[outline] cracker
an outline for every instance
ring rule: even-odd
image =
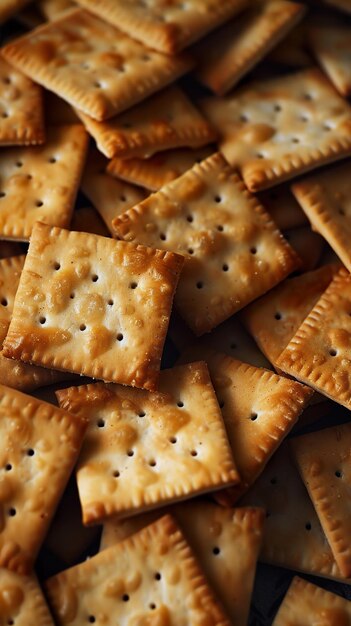
[[[318,624],[348,626],[351,624],[351,602],[345,598],[326,590],[298,577],[294,577],[275,618],[272,626],[298,626],[306,624]]]
[[[351,378],[349,352],[351,329],[351,276],[343,267],[336,275],[315,306],[306,318],[276,362],[279,368],[312,387],[326,396],[350,409],[351,405],[350,391],[351,385]]]
[[[94,208],[90,207],[83,207],[74,211],[71,222],[70,230],[91,233],[96,234],[107,237],[109,236],[109,232],[105,224],[99,214]]]
[[[48,594],[57,622],[60,626],[78,626],[90,622],[109,619],[110,623],[131,624],[176,624],[180,626],[203,623],[209,626],[231,626],[210,590],[189,546],[171,516],[167,515],[133,536],[84,562],[49,579],[46,585]]]
[[[250,490],[243,498],[241,502],[244,506],[259,506],[266,509],[266,516],[260,560],[281,567],[338,580],[343,579],[312,503],[297,470],[290,457],[288,443],[283,443],[268,464],[264,471]]]
[[[193,62],[185,56],[170,57],[148,49],[113,26],[102,21],[84,10],[78,9],[65,14],[56,20],[39,27],[28,34],[6,45],[2,51],[8,61],[35,81],[52,91],[80,110],[100,121],[116,115],[172,82],[191,68]]]
[[[236,484],[239,479],[233,460],[219,408],[206,365],[200,362],[161,371],[158,392],[153,394],[144,391],[100,384],[75,387],[57,392],[60,405],[73,414],[90,418],[90,425],[77,469],[77,482],[85,524],[98,523],[111,516],[126,517],[171,502],[192,497],[196,494],[221,488],[224,484]]]
[[[62,15],[66,11],[75,8],[76,4],[70,0],[41,0],[39,8],[43,15],[47,20],[55,20],[58,16]]]
[[[247,186],[253,192],[267,188],[324,164],[343,158],[351,154],[351,108],[336,92],[319,70],[313,68],[285,76],[253,83],[244,87],[225,98],[213,98],[202,102],[206,115],[222,135],[219,145],[221,151],[229,162],[239,168]]]
[[[30,0],[2,0],[0,8],[0,23],[4,22],[8,19],[13,16],[18,12],[27,4],[29,4]]]
[[[318,269],[284,281],[272,290],[245,308],[241,315],[241,319],[263,353],[274,365],[277,359],[293,337],[304,320],[313,308],[330,283],[336,270],[335,266],[328,265]]]
[[[144,199],[145,193],[136,187],[121,180],[115,179],[105,173],[105,170],[108,162],[106,158],[96,150],[93,149],[89,152],[81,183],[81,187],[83,192],[92,203],[100,215],[106,225],[110,233],[112,229],[111,223],[114,218],[139,202]]]
[[[329,25],[320,25],[312,28],[309,34],[309,38],[312,51],[318,62],[340,94],[346,97],[351,95],[351,51],[350,32],[348,27],[343,25]]]
[[[174,292],[184,259],[179,255],[116,241],[96,235],[65,230],[38,222],[33,229],[29,248],[16,297],[12,319],[3,349],[5,356],[44,366],[153,390],[156,386],[164,341],[167,330]]]
[[[247,626],[248,616],[257,560],[262,538],[264,515],[263,509],[249,507],[232,509],[219,506],[203,500],[194,500],[118,522],[109,520],[104,526],[101,549],[105,549],[128,537],[167,512],[174,516],[190,544],[211,586],[221,601],[234,626]]]
[[[234,504],[242,494],[246,492],[261,473],[269,459],[289,432],[308,403],[312,395],[311,389],[296,382],[267,370],[249,365],[220,354],[210,356],[208,361],[211,377],[221,409],[229,440],[241,480],[240,484],[215,495],[220,502]]]
[[[265,207],[280,230],[288,230],[298,228],[307,224],[308,222],[305,214],[291,192],[288,185],[283,185],[266,191],[259,194],[259,198],[263,205]]]
[[[44,146],[27,148],[9,148],[0,152],[0,237],[24,241],[29,239],[35,222],[41,220],[49,224],[64,227],[69,226],[81,175],[84,164],[88,138],[83,126],[66,126],[48,128],[47,141]]]
[[[351,424],[344,424],[315,432],[292,439],[292,449],[301,475],[315,508],[340,570],[345,577],[351,577],[351,549],[349,538],[351,529],[350,512],[350,500],[349,496],[351,480],[350,450],[351,446]]]
[[[217,2],[213,0],[189,0],[186,4],[182,3],[166,2],[159,0],[153,1],[152,4],[141,3],[137,0],[131,0],[127,3],[123,0],[78,0],[79,4],[95,13],[105,20],[120,28],[134,38],[141,41],[147,46],[168,54],[173,54],[186,47],[235,15],[247,4],[248,0],[227,0],[223,2]]]
[[[324,239],[317,233],[311,231],[310,227],[306,226],[296,228],[285,231],[283,234],[285,238],[296,252],[302,261],[300,269],[306,272],[313,270],[317,265],[321,257],[324,247]]]
[[[254,2],[252,7],[238,19],[233,20],[201,42],[195,49],[194,54],[199,61],[199,65],[196,71],[196,75],[200,82],[219,95],[225,94],[237,84],[243,76],[247,73],[273,49],[302,18],[305,12],[305,8],[302,4],[280,0],[272,0],[268,2]]]
[[[110,175],[150,190],[155,191],[178,177],[198,163],[209,156],[213,153],[213,149],[209,148],[201,148],[196,150],[186,149],[182,149],[166,151],[155,155],[148,159],[141,159],[133,158],[125,160],[116,157],[111,160],[107,167],[107,171]]]
[[[112,224],[117,236],[128,240],[179,252],[185,256],[184,269],[175,298],[176,305],[180,313],[195,334],[200,335],[210,330],[278,283],[299,265],[299,260],[257,200],[249,194],[241,180],[220,154],[216,154],[194,167],[179,178],[114,220]]]
[[[0,616],[1,624],[7,625],[16,624],[16,626],[55,626],[39,585],[34,575],[28,576],[24,576],[0,567]]]
[[[48,529],[58,503],[76,461],[87,424],[85,420],[72,416],[52,405],[38,400],[0,384],[0,419],[1,430],[0,465],[3,469],[1,484],[1,516],[2,522],[0,536],[0,566],[22,573],[27,573],[31,570],[41,544]]]
[[[346,267],[351,271],[351,254],[349,248],[349,243],[351,235],[351,162],[346,162],[310,176],[292,185],[292,191],[311,222],[313,228],[319,232],[328,242]]]
[[[89,133],[95,140],[98,148],[105,156],[111,158],[116,156],[123,159],[138,158],[147,158],[160,151],[183,147],[198,148],[215,141],[217,137],[217,133],[205,118],[193,105],[183,91],[177,86],[173,85],[153,95],[145,101],[122,114],[104,122],[99,122],[81,112],[77,112]]]
[[[44,117],[43,112],[42,92],[41,88],[21,73],[16,70],[12,67],[0,56],[0,80],[2,87],[0,94],[0,146],[17,145],[34,145],[44,143],[45,139]]]

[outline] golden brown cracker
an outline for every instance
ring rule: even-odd
[[[37,580],[33,574],[26,576],[21,575],[7,569],[0,568],[0,618],[1,624],[21,626],[55,626],[44,597]]]

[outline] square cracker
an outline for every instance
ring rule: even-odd
[[[351,162],[349,161],[320,172],[313,174],[292,185],[292,191],[311,222],[313,228],[323,236],[347,268],[351,271],[351,254],[349,245],[351,234]]]
[[[185,256],[184,269],[175,298],[176,305],[180,313],[195,334],[200,335],[209,331],[254,299],[274,286],[299,265],[299,259],[284,239],[255,197],[251,196],[237,174],[220,154],[216,154],[194,167],[179,178],[114,220],[113,225],[117,236],[128,240],[179,252]]]
[[[221,507],[213,503],[198,499],[194,500],[118,522],[114,520],[108,521],[104,524],[101,549],[105,549],[125,539],[167,512],[174,516],[192,548],[211,586],[222,603],[234,626],[247,626],[248,616],[255,574],[257,559],[261,544],[263,530],[264,514],[263,509],[248,507],[234,509]]]
[[[141,41],[147,46],[168,54],[172,54],[186,47],[235,15],[247,4],[248,0],[227,0],[220,2],[213,0],[189,0],[185,3],[173,2],[164,2],[164,0],[153,0],[147,3],[136,0],[91,0],[77,0],[81,5],[95,13],[105,20],[120,28],[134,38]]]
[[[98,149],[107,157],[111,158],[115,156],[125,159],[136,157],[141,158],[147,158],[160,151],[183,147],[197,148],[215,141],[218,133],[195,107],[184,93],[178,86],[172,85],[118,116],[104,122],[99,122],[79,111],[77,113],[91,136],[95,139]]]
[[[0,23],[4,22],[11,17],[21,10],[26,4],[29,4],[30,0],[1,0],[0,13]]]
[[[263,541],[260,559],[264,562],[289,569],[338,580],[345,579],[340,571],[324,533],[312,503],[296,468],[290,457],[289,447],[287,443],[283,442],[258,479],[241,501],[243,506],[259,506],[266,509],[266,517],[263,535]]]
[[[318,62],[341,95],[346,97],[351,95],[351,52],[350,31],[348,25],[321,25],[312,27],[309,34],[309,40],[312,51]]]
[[[261,350],[274,366],[279,356],[290,341],[306,317],[313,308],[330,283],[338,268],[328,265],[318,269],[284,281],[272,290],[245,308],[241,315],[241,319],[247,329],[253,337]]]
[[[103,120],[118,114],[175,80],[191,68],[192,62],[185,56],[170,57],[148,49],[114,27],[83,10],[78,9],[66,13],[56,20],[41,26],[20,38],[8,44],[1,50],[8,61],[35,81],[52,91],[77,108],[96,119]]]
[[[107,171],[110,175],[140,186],[152,191],[155,191],[180,176],[185,172],[193,167],[195,163],[199,163],[213,153],[213,149],[207,147],[196,149],[177,149],[161,152],[148,159],[130,158],[132,159],[123,159],[116,157],[111,160],[107,167]]]
[[[299,328],[294,336],[275,362],[280,369],[312,387],[326,396],[350,409],[351,405],[350,391],[351,387],[351,376],[349,352],[351,344],[351,276],[343,267],[335,276],[329,286]]]
[[[180,255],[121,242],[91,234],[65,230],[37,222],[33,230],[29,248],[16,297],[12,319],[3,349],[4,356],[44,366],[153,390],[157,383],[163,346],[167,330],[173,297],[184,260]]]
[[[219,95],[223,95],[235,86],[243,76],[247,73],[273,49],[302,18],[305,12],[305,8],[302,4],[281,0],[272,0],[267,2],[254,2],[252,7],[242,15],[239,19],[235,19],[202,41],[195,47],[194,56],[200,61],[195,74],[200,82]]]
[[[177,626],[189,626],[189,624],[206,624],[206,626],[230,626],[211,590],[210,590],[189,546],[172,517],[167,515],[141,531],[84,562],[49,579],[46,586],[49,599],[59,626],[80,626],[90,621],[126,624],[177,624]]]
[[[0,383],[17,389],[23,391],[31,391],[40,387],[52,384],[72,377],[61,372],[35,366],[10,359],[4,357],[2,353],[2,346],[12,317],[14,301],[23,267],[25,260],[25,256],[17,256],[0,260]]]
[[[111,222],[119,213],[123,213],[128,209],[144,199],[146,194],[140,189],[121,180],[116,179],[109,175],[105,172],[108,162],[106,158],[95,149],[91,149],[89,153],[81,182],[81,188],[83,192],[97,210],[111,234],[112,230]]]
[[[220,410],[206,365],[200,362],[162,371],[159,380],[159,391],[153,394],[144,391],[100,384],[75,387],[57,392],[60,405],[73,414],[90,419],[90,425],[77,469],[78,490],[82,506],[84,524],[99,523],[109,516],[128,517],[150,508],[159,507],[166,503],[188,498],[200,493],[221,488],[224,484],[234,484],[240,480],[233,461]]]
[[[23,147],[3,149],[0,154],[0,236],[5,239],[28,240],[35,222],[41,220],[49,224],[64,227],[69,226],[86,154],[88,138],[83,126],[77,125],[49,128],[47,140],[44,146],[27,148]]]
[[[30,572],[66,484],[76,462],[87,424],[82,418],[74,417],[52,405],[38,400],[0,384],[0,425],[1,429],[0,464],[2,468],[1,487],[1,500],[0,565],[21,573]]]
[[[21,575],[0,567],[0,623],[9,625],[14,624],[18,626],[55,626],[40,587],[34,575],[26,576]]]
[[[16,70],[6,62],[4,58],[0,54],[0,81],[2,84],[0,95],[0,146],[13,145],[32,145],[45,143],[45,134],[43,104],[43,97],[41,88],[21,73]]]
[[[215,354],[209,357],[208,362],[211,378],[219,402],[231,447],[241,480],[239,484],[215,495],[221,502],[234,504],[238,499],[254,482],[263,470],[269,459],[289,432],[308,403],[312,395],[311,389],[294,381],[267,370],[244,363],[222,354]]]
[[[285,76],[249,84],[225,98],[214,98],[203,101],[204,112],[223,137],[218,146],[228,161],[239,168],[248,188],[254,192],[271,186],[319,166],[345,157],[351,154],[351,109],[348,103],[340,97],[319,70],[313,68]]]
[[[351,424],[344,424],[294,438],[291,443],[294,456],[303,480],[308,491],[342,574],[351,577],[351,548],[350,543],[351,521],[350,516],[351,506],[350,502],[351,470],[350,454],[351,450]]]
[[[272,626],[298,626],[306,624],[323,624],[331,626],[336,625],[351,626],[351,602],[345,598],[324,589],[298,577],[294,577],[275,618]]]

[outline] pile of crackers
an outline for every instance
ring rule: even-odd
[[[226,626],[350,626],[351,520],[351,102],[351,0],[39,0],[0,0],[3,43],[0,56],[0,626]],[[257,561],[286,570],[285,586],[264,613],[253,590]],[[273,568],[260,571],[268,580]]]

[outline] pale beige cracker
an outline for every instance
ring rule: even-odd
[[[245,308],[241,315],[241,319],[246,328],[255,340],[260,349],[274,366],[277,359],[293,337],[304,320],[313,308],[330,283],[337,269],[335,266],[327,265],[316,270],[285,280],[272,290]]]
[[[161,152],[148,159],[141,159],[135,158],[127,159],[113,158],[107,166],[107,171],[110,175],[147,189],[151,191],[155,191],[180,176],[185,172],[193,167],[195,163],[199,163],[213,153],[213,149],[206,147],[195,150],[189,149],[180,149]]]
[[[74,417],[52,405],[41,401],[0,384],[0,426],[1,430],[0,463],[2,470],[0,503],[2,524],[0,534],[0,565],[20,573],[27,573],[31,570],[54,513],[77,459],[87,423],[85,419]]]
[[[49,224],[64,227],[69,226],[85,160],[88,138],[83,126],[73,125],[61,127],[53,127],[48,130],[45,146],[8,148],[0,152],[0,238],[29,241],[35,221],[42,221]]]
[[[256,198],[250,195],[236,172],[229,166],[221,155],[217,153],[194,167],[182,176],[114,220],[112,224],[117,236],[126,240],[175,251],[185,256],[185,264],[175,298],[176,307],[190,328],[198,335],[208,332],[250,302],[274,286],[299,265],[299,259],[284,239]]]
[[[37,222],[33,230],[29,248],[16,297],[12,319],[3,349],[4,356],[48,367],[153,390],[157,384],[161,358],[175,289],[184,260],[180,255],[122,242],[92,234],[69,231]]]
[[[341,23],[340,25],[332,25],[328,24],[315,26],[311,28],[309,35],[310,45],[315,58],[340,94],[346,97],[351,95],[351,50],[350,33],[349,28]]]
[[[58,626],[79,626],[83,624],[108,620],[110,624],[177,624],[177,626],[189,626],[189,624],[206,624],[206,626],[230,626],[229,620],[225,617],[217,600],[208,586],[190,547],[172,517],[167,515],[141,531],[84,562],[49,579],[46,585],[48,595]]]
[[[178,78],[192,68],[192,62],[188,56],[178,56],[170,57],[149,49],[111,25],[104,22],[84,10],[78,9],[64,14],[56,20],[41,26],[20,38],[7,44],[2,50],[3,54],[8,61],[35,81],[61,97],[69,103],[94,118],[100,120],[107,119],[129,108]]]
[[[351,271],[351,254],[349,248],[349,243],[351,235],[351,162],[347,161],[321,172],[313,174],[292,185],[292,191],[312,224],[312,228],[320,233],[327,241],[346,267]]]
[[[197,499],[153,512],[144,514],[122,521],[107,521],[104,525],[100,550],[105,549],[123,540],[147,525],[165,513],[172,513],[190,544],[208,581],[222,603],[234,626],[247,626],[248,615],[253,587],[257,559],[262,539],[264,516],[263,509],[251,507],[235,508],[225,508],[204,500]]]
[[[351,0],[324,0],[326,3],[336,8],[351,14]]]
[[[86,197],[88,198],[96,209],[106,225],[109,232],[112,233],[112,220],[120,213],[124,213],[125,211],[144,199],[146,194],[139,188],[133,185],[112,177],[105,172],[108,161],[104,156],[95,149],[91,149],[89,153],[81,182],[81,188]]]
[[[275,618],[272,626],[304,626],[307,624],[314,624],[322,626],[351,626],[351,602],[345,598],[324,589],[298,577],[294,577]]]
[[[168,54],[173,54],[186,47],[229,19],[237,14],[247,4],[248,0],[227,0],[221,3],[214,0],[189,0],[185,3],[173,2],[164,2],[164,0],[153,0],[147,3],[142,3],[138,0],[129,0],[126,4],[125,0],[77,0],[80,4],[127,33],[132,37],[142,42],[147,46]]]
[[[84,523],[100,523],[110,516],[126,517],[207,491],[211,491],[239,481],[219,407],[206,364],[199,362],[165,370],[160,374],[158,391],[154,394],[141,390],[134,390],[119,386],[109,386],[98,384],[71,388],[56,392],[61,407],[74,415],[88,417],[90,424],[77,468],[77,481]]]
[[[291,443],[294,456],[302,478],[308,491],[341,572],[346,577],[351,577],[351,549],[349,539],[351,529],[350,514],[351,506],[350,502],[351,468],[350,456],[351,446],[351,424],[344,424],[339,426],[330,427],[320,431],[294,438]]]
[[[41,88],[6,62],[4,58],[0,54],[0,82],[1,86],[0,95],[0,146],[17,145],[34,145],[44,143],[45,139],[44,114],[43,107],[43,98]]]
[[[239,168],[247,186],[253,192],[270,187],[322,165],[345,157],[351,154],[351,109],[348,103],[339,96],[329,82],[319,70],[313,68],[285,76],[251,83],[225,98],[213,98],[203,101],[203,111],[222,136],[219,147],[230,164]]]
[[[31,626],[55,626],[39,584],[34,574],[27,577],[0,567],[0,622],[2,625]]]
[[[222,95],[226,93],[231,89],[285,37],[289,32],[302,18],[305,12],[305,8],[302,4],[281,0],[271,0],[264,2],[254,2],[250,8],[239,19],[235,19],[199,43],[193,52],[199,63],[196,73],[198,80],[217,94]]]
[[[0,8],[0,24],[13,16],[23,8],[27,4],[29,4],[30,0],[2,0]]]
[[[299,269],[306,272],[313,270],[317,265],[321,257],[325,243],[324,239],[317,233],[312,231],[309,226],[302,226],[302,227],[290,229],[283,232],[285,238],[296,252],[300,258],[302,262]]]
[[[266,511],[262,548],[260,556],[261,561],[288,569],[338,580],[344,579],[339,569],[308,494],[296,468],[290,457],[289,446],[285,441],[272,458],[259,478],[242,500],[241,504],[245,506],[256,506],[263,507]]]
[[[40,0],[39,9],[45,18],[50,21],[55,19],[66,11],[72,9],[76,7],[76,3],[69,0]]]
[[[305,214],[291,192],[287,184],[282,185],[258,194],[260,200],[264,207],[265,207],[280,230],[288,230],[298,228],[309,223]]]
[[[71,378],[63,373],[48,369],[35,366],[10,359],[4,357],[2,353],[2,346],[12,317],[14,301],[23,267],[25,260],[25,256],[16,256],[0,260],[0,384],[15,388],[19,390],[28,392],[43,386]]]
[[[70,228],[70,230],[91,233],[96,234],[107,237],[109,236],[109,232],[105,224],[99,214],[94,208],[90,207],[81,207],[83,208],[76,209],[73,213]]]
[[[350,409],[351,405],[351,398],[350,394],[351,380],[349,349],[351,338],[351,276],[343,267],[335,276],[329,286],[301,325],[280,356],[276,359],[276,364],[280,369],[312,387],[324,395]]]
[[[188,147],[194,149],[209,144],[217,139],[217,133],[211,125],[195,107],[183,91],[175,84],[151,96],[146,100],[125,112],[104,122],[100,122],[79,111],[77,113],[89,133],[95,140],[99,150],[108,158],[118,157],[123,159],[138,158],[146,159],[158,152],[183,147]]]

